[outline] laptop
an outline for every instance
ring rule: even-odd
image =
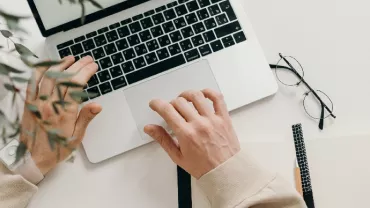
[[[103,110],[89,126],[83,144],[89,161],[96,163],[154,141],[143,132],[145,124],[156,124],[165,125],[164,121],[155,113],[151,111],[148,105],[149,101],[155,98],[170,100],[175,98],[183,91],[191,89],[198,90],[209,88],[222,92],[230,111],[273,94],[277,91],[277,84],[266,60],[249,21],[243,9],[242,0],[97,0],[105,9],[99,10],[87,1],[85,11],[86,17],[84,26],[80,22],[81,7],[64,2],[45,0],[27,0],[30,6],[41,32],[46,38],[46,49],[51,59],[59,59],[72,54],[77,60],[85,56],[92,56],[99,66],[99,70],[89,81],[84,90],[98,94],[83,103],[96,102],[102,105]]]

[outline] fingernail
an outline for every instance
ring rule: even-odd
[[[144,128],[144,132],[147,134],[150,134],[151,130],[150,125],[146,125]]]
[[[91,108],[90,111],[92,114],[96,114],[100,113],[102,109],[99,107],[94,107],[96,108]]]

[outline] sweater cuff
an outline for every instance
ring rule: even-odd
[[[201,177],[197,182],[200,187],[206,195],[212,206],[213,207],[234,207],[236,206],[246,199],[256,194],[269,184],[274,177],[274,175],[260,167],[250,156],[241,151],[225,162]]]

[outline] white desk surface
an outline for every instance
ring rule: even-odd
[[[291,141],[291,124],[302,123],[306,138],[370,132],[370,84],[369,80],[370,74],[369,60],[370,50],[370,14],[368,10],[370,2],[366,0],[325,0],[298,1],[294,0],[245,0],[244,5],[267,58],[270,63],[277,63],[279,53],[295,56],[303,65],[306,73],[305,78],[312,87],[322,90],[330,96],[334,103],[334,109],[337,119],[333,122],[328,122],[323,132],[318,131],[317,123],[306,116],[302,107],[302,89],[287,89],[282,86],[276,95],[232,112],[232,117],[237,134],[242,142],[253,141]],[[177,200],[176,177],[175,167],[156,143],[152,143],[123,155],[118,156],[100,164],[92,164],[88,162],[83,151],[79,153],[75,163],[63,165],[47,176],[30,206],[32,208],[87,207],[91,208],[107,206],[112,208],[119,207],[176,207]],[[257,152],[266,152],[258,155],[273,169],[279,170],[287,179],[292,179],[291,169],[281,171],[284,166],[271,151],[260,148]],[[30,19],[25,26],[32,33],[27,43],[31,48],[42,52],[43,40],[34,21]],[[21,13],[30,13],[26,0],[0,0],[0,7]],[[290,153],[292,160],[287,162],[293,167],[293,148]]]

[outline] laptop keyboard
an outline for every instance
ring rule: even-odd
[[[92,99],[135,83],[183,64],[187,63],[229,47],[246,40],[246,37],[228,0],[179,0],[124,20],[65,42],[56,46],[61,58],[74,54],[76,61],[85,56],[92,56],[99,66],[98,72],[90,79],[85,87],[86,91],[96,94]]]

